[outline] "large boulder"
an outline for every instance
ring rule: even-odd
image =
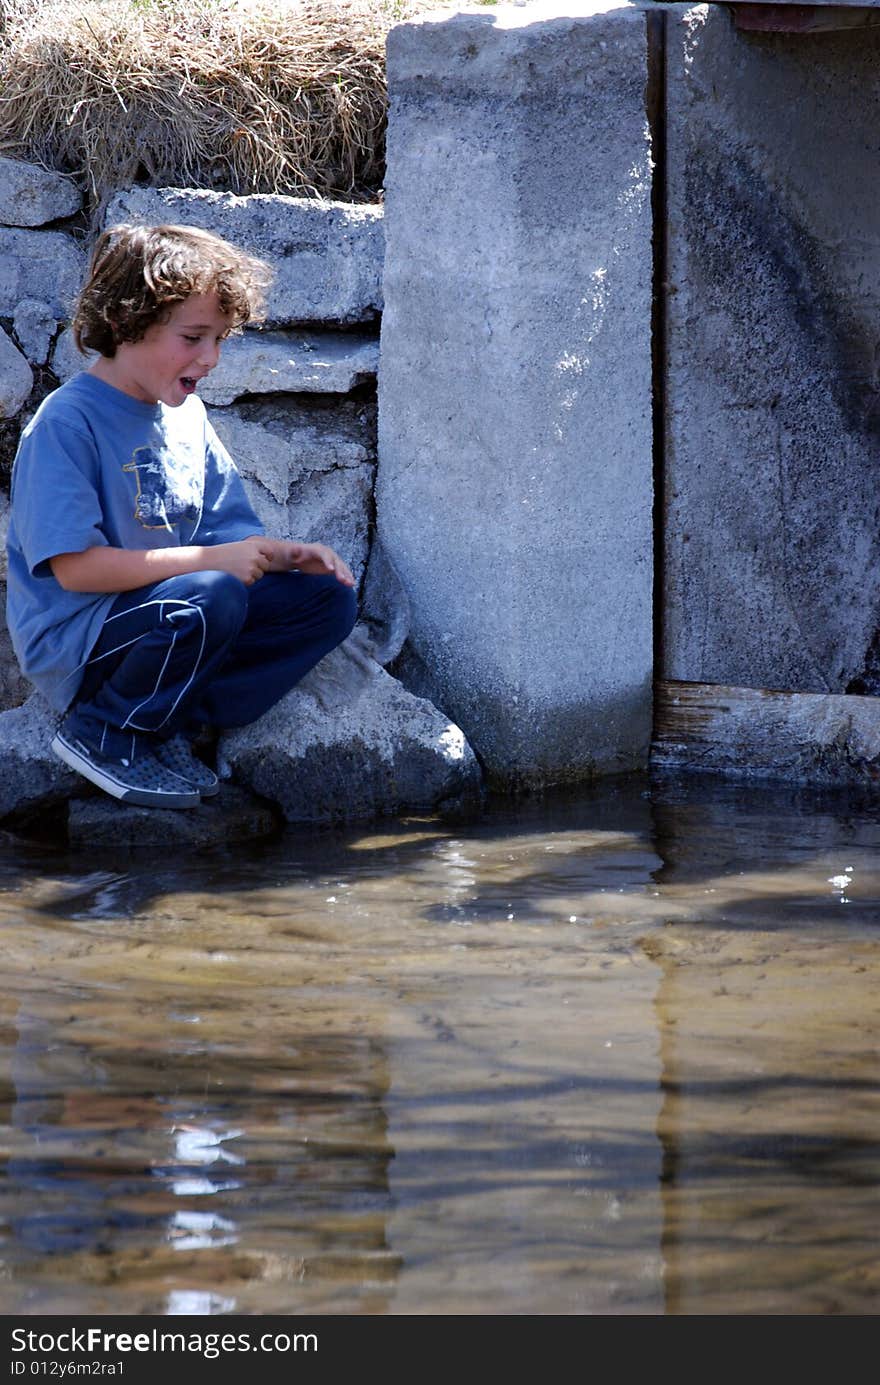
[[[0,221],[7,226],[24,227],[39,227],[57,219],[70,216],[79,211],[82,205],[82,195],[71,179],[57,172],[41,168],[29,163],[0,156]]]
[[[288,331],[247,331],[227,341],[217,365],[199,385],[198,394],[207,404],[228,405],[244,396],[283,393],[326,394],[346,394],[359,385],[376,380],[379,345],[375,338],[359,333]],[[81,353],[76,346],[71,329],[67,328],[59,337],[53,354],[52,368],[61,383],[88,366],[97,358],[93,352]]]
[[[66,327],[57,338],[51,358],[51,368],[61,384],[86,369],[98,359],[98,353],[93,351],[81,352],[76,345],[73,332],[70,327]]]
[[[58,718],[39,693],[34,692],[23,705],[0,713],[0,821],[13,816],[25,815],[67,799],[83,781],[50,750]]]
[[[17,707],[24,703],[33,691],[33,687],[21,672],[13,649],[11,640],[4,618],[0,613],[0,712]],[[5,601],[5,592],[0,592],[0,600]]]
[[[217,753],[220,774],[233,776],[279,806],[288,822],[316,824],[365,820],[406,810],[446,810],[477,802],[482,788],[479,766],[460,729],[432,704],[411,695],[367,654],[358,629],[351,638],[324,659],[298,686],[257,722],[222,735]]]
[[[108,206],[105,225],[126,221],[193,225],[209,230],[269,262],[276,272],[268,297],[268,319],[274,324],[320,321],[348,324],[374,319],[382,305],[383,224],[381,207],[267,194],[244,196],[203,190],[135,188],[118,194]]]

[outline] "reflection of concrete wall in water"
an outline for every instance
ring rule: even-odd
[[[750,786],[707,801],[698,789],[654,806],[656,838],[666,864],[656,877],[670,908],[705,898],[691,922],[678,921],[646,934],[642,946],[661,971],[655,1002],[664,1095],[656,1130],[663,1147],[663,1260],[667,1313],[873,1312],[876,1286],[878,1194],[878,1108],[874,1040],[878,968],[871,904],[828,927],[835,902],[826,861],[854,861],[857,878],[877,864],[874,811],[845,818],[816,811],[814,792],[807,792],[797,840],[779,832],[780,794]],[[817,896],[817,873],[827,893]]]
[[[877,200],[880,31],[873,29],[804,35],[738,33],[726,6],[708,5],[668,14],[668,212],[669,276],[664,624],[666,678],[839,693],[860,669],[880,608],[880,546],[878,358],[880,290],[880,204]]]

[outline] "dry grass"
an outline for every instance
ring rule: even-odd
[[[115,190],[135,183],[220,189],[240,194],[268,192],[360,199],[377,198],[382,186],[386,105],[384,50],[387,29],[401,17],[432,5],[414,0],[141,0],[0,0],[0,152],[73,174],[84,188],[95,219]]]

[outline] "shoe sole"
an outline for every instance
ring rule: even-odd
[[[171,808],[185,808],[199,806],[201,797],[196,791],[175,793],[134,788],[115,778],[112,773],[97,766],[62,737],[60,733],[52,739],[51,748],[66,764],[105,792],[124,803],[135,806]]]

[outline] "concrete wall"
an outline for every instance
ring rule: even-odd
[[[549,3],[425,18],[393,29],[388,42],[389,113],[385,275],[379,375],[378,531],[413,604],[410,638],[396,672],[409,686],[437,703],[462,727],[496,784],[555,782],[645,763],[650,735],[652,655],[651,246],[645,14],[638,7]]]
[[[668,7],[668,344],[663,674],[679,679],[806,691],[841,691],[860,668],[880,611],[880,395],[880,197],[880,31],[873,29],[804,35],[762,35],[737,32],[727,6]]]

